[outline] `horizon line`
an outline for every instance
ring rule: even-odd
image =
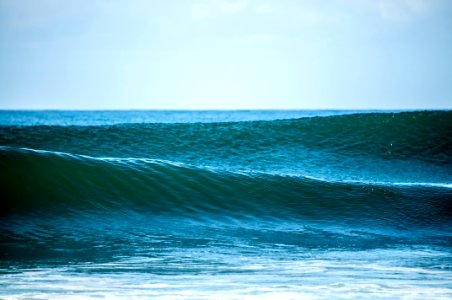
[[[452,108],[439,107],[433,108],[425,108],[419,107],[421,108],[249,108],[213,109],[208,108],[206,109],[169,108],[168,109],[164,108],[109,108],[105,109],[99,108],[32,108],[0,108],[0,111],[176,111],[245,111],[424,111],[447,110],[452,110]]]

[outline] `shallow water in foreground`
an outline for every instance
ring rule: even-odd
[[[3,194],[0,213],[0,299],[146,299],[150,298],[173,299],[395,299],[452,299],[452,113],[448,111],[413,112],[268,111],[214,112],[19,112],[1,111],[0,116],[0,188]]]

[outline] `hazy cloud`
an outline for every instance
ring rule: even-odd
[[[168,1],[153,0],[0,0],[0,107],[49,107],[94,108],[128,108],[240,108],[399,107],[446,106],[452,98],[452,91],[448,79],[452,77],[452,41],[450,37],[452,6],[449,0],[181,0]]]
[[[360,10],[362,13],[367,11],[377,15],[382,19],[388,21],[394,21],[398,22],[402,21],[412,21],[419,17],[422,17],[430,13],[435,10],[441,9],[442,6],[446,4],[444,0],[343,0],[342,2],[348,5],[353,10]]]

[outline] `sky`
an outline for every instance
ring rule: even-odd
[[[452,0],[160,0],[0,0],[0,109],[425,109],[452,108]]]

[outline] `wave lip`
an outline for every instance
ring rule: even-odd
[[[238,175],[259,176],[271,175],[275,176],[296,178],[322,182],[329,183],[373,186],[388,186],[427,187],[452,189],[452,183],[436,182],[399,182],[377,181],[355,180],[335,180],[307,175],[288,173],[281,173],[246,170],[224,170],[218,167],[206,166],[196,166],[184,163],[167,160],[146,158],[124,157],[95,157],[87,155],[45,150],[25,148],[19,148],[4,146],[0,146],[0,151],[24,152],[28,152],[46,155],[51,155],[68,158],[87,160],[92,160],[102,162],[106,162],[123,165],[146,164],[169,165],[167,166],[182,167],[217,172],[229,173]]]

